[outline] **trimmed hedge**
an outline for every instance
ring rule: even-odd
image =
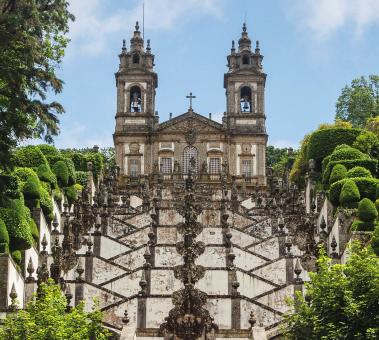
[[[29,223],[33,239],[34,239],[35,243],[38,243],[39,241],[39,231],[37,225],[33,219],[31,218],[30,217]]]
[[[345,178],[347,174],[347,170],[345,166],[341,164],[336,164],[333,168],[332,172],[331,173],[329,181],[329,185],[330,185],[340,180]]]
[[[329,191],[329,198],[333,205],[338,206],[339,204],[339,198],[342,188],[346,181],[354,181],[358,188],[360,193],[361,198],[368,198],[375,201],[376,188],[379,182],[379,180],[375,178],[352,178],[350,179],[344,179],[336,182],[331,185]]]
[[[49,165],[41,164],[37,169],[37,174],[40,180],[48,183],[53,186],[57,183],[57,180],[55,175],[52,171]]]
[[[344,128],[330,128],[316,131],[311,135],[309,140],[307,154],[307,159],[314,159],[319,166],[321,165],[321,161],[327,156],[332,153],[336,146],[343,144],[352,145],[357,137],[361,131],[360,129]]]
[[[361,221],[368,222],[373,222],[378,217],[378,213],[376,208],[374,204],[371,200],[367,198],[363,198],[359,203],[358,208],[358,216]]]
[[[43,212],[48,222],[49,222],[54,218],[53,213],[53,204],[52,199],[48,191],[41,187],[41,194],[40,205]]]
[[[360,166],[356,166],[348,171],[347,174],[347,178],[351,178],[364,177],[372,178],[372,174],[371,173],[368,169],[365,168]]]
[[[341,164],[343,165],[349,170],[355,167],[359,166],[365,168],[369,170],[373,176],[376,176],[377,170],[378,160],[374,159],[365,159],[363,160],[351,160],[331,161],[329,162],[326,169],[323,174],[323,181],[324,183],[328,183],[331,172],[335,164]]]
[[[76,171],[76,175],[77,183],[81,184],[84,188],[85,187],[87,186],[88,176],[88,171]]]
[[[65,193],[67,200],[68,204],[71,205],[75,202],[77,198],[77,194],[78,194],[76,189],[75,186],[65,187]]]
[[[33,178],[35,181],[39,182],[39,180],[38,176],[34,170],[30,168],[26,167],[18,167],[20,168],[15,168],[14,173],[21,181],[25,183],[29,178]]]
[[[49,165],[45,156],[37,146],[33,146],[31,145],[29,146],[21,147],[17,148],[13,156],[15,165],[19,167],[34,167],[36,168],[42,164]]]
[[[372,236],[371,246],[376,255],[379,256],[379,223],[375,228],[375,229]]]
[[[347,179],[343,185],[341,191],[339,198],[339,201],[342,206],[351,208],[355,207],[357,203],[360,199],[360,195],[359,190],[357,186],[353,180],[349,179]]]
[[[41,191],[41,186],[39,180],[38,181],[33,177],[29,177],[23,186],[23,192],[25,199],[29,201],[32,200],[38,200],[41,198],[40,189]]]
[[[369,156],[363,153],[359,150],[348,146],[334,150],[332,154],[331,153],[330,161],[353,160],[356,160],[369,159]]]
[[[63,197],[63,195],[60,189],[59,188],[55,188],[52,193],[52,195],[56,201],[62,201]]]
[[[55,173],[58,183],[59,186],[61,187],[65,187],[68,185],[69,171],[67,166],[65,162],[61,160],[59,161],[57,161],[53,166],[53,172]]]
[[[16,262],[17,265],[21,266],[22,262],[22,254],[20,250],[16,250],[12,251],[11,255],[12,259]]]
[[[29,249],[33,244],[33,238],[30,227],[28,219],[30,217],[30,213],[28,209],[23,204],[22,200],[19,199],[9,200],[7,207],[0,207],[0,217],[6,224],[9,235],[10,241],[10,245],[11,249],[24,250]]]
[[[88,162],[92,162],[93,168],[93,172],[95,179],[100,174],[104,167],[104,155],[99,152],[89,151],[62,150],[62,154],[72,160],[75,166],[76,171],[88,171]]]
[[[3,194],[9,198],[13,199],[20,198],[21,196],[21,182],[19,178],[19,177],[14,174],[0,174],[0,197],[2,193]]]
[[[59,157],[61,154],[59,150],[55,147],[53,145],[45,144],[39,144],[41,145],[37,145],[37,146],[45,156],[47,159],[51,157]]]
[[[1,218],[0,220],[0,253],[8,253],[9,251],[9,235],[5,224],[3,220]]]
[[[351,230],[354,231],[370,231],[374,230],[375,226],[375,223],[373,222],[365,222],[357,219],[352,223],[351,228]]]

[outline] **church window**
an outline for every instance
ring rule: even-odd
[[[139,175],[139,160],[135,159],[130,159],[129,165],[130,169],[129,173],[131,177],[138,177]]]
[[[242,175],[243,175],[247,178],[251,178],[253,173],[253,168],[252,170],[253,163],[251,159],[247,160],[242,160]]]
[[[240,108],[241,112],[252,112],[252,95],[250,87],[246,86],[245,86],[241,88],[240,99]]]
[[[249,56],[248,55],[244,55],[242,58],[242,64],[246,65],[249,64],[250,64]]]
[[[220,158],[216,157],[218,158],[210,158],[209,161],[209,174],[219,174],[220,172]]]
[[[138,54],[134,54],[133,57],[133,64],[139,64],[140,60],[140,58]]]
[[[137,86],[133,86],[130,90],[130,112],[142,112],[142,104],[141,89]]]
[[[184,148],[183,153],[183,174],[187,174],[189,169],[191,168],[195,173],[197,172],[198,164],[198,152],[196,148],[192,146],[188,146]]]
[[[172,159],[167,157],[162,157],[161,159],[160,168],[162,173],[165,174],[171,174],[172,172]]]

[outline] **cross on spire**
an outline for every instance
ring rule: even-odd
[[[189,109],[192,110],[192,99],[196,98],[197,97],[193,95],[191,91],[189,94],[189,95],[186,96],[186,98],[189,98],[190,102],[190,104]]]

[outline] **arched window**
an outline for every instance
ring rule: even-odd
[[[133,64],[139,64],[140,60],[140,58],[138,54],[133,54]]]
[[[250,64],[250,59],[248,55],[244,55],[242,58],[242,64],[243,64],[245,65]]]
[[[183,170],[183,174],[188,174],[188,170],[191,168],[195,174],[196,172],[197,174],[198,164],[198,150],[194,147],[192,146],[188,146],[184,148],[183,153],[183,164],[182,168]]]
[[[141,89],[137,86],[132,86],[130,90],[130,112],[141,112],[142,110],[142,104]]]
[[[245,86],[241,88],[240,97],[240,108],[241,112],[252,112],[252,95],[250,87],[246,86]]]

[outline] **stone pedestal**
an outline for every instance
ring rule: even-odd
[[[260,326],[254,326],[256,327],[252,327],[251,331],[251,335],[250,339],[253,340],[267,340],[267,336],[265,328]]]

